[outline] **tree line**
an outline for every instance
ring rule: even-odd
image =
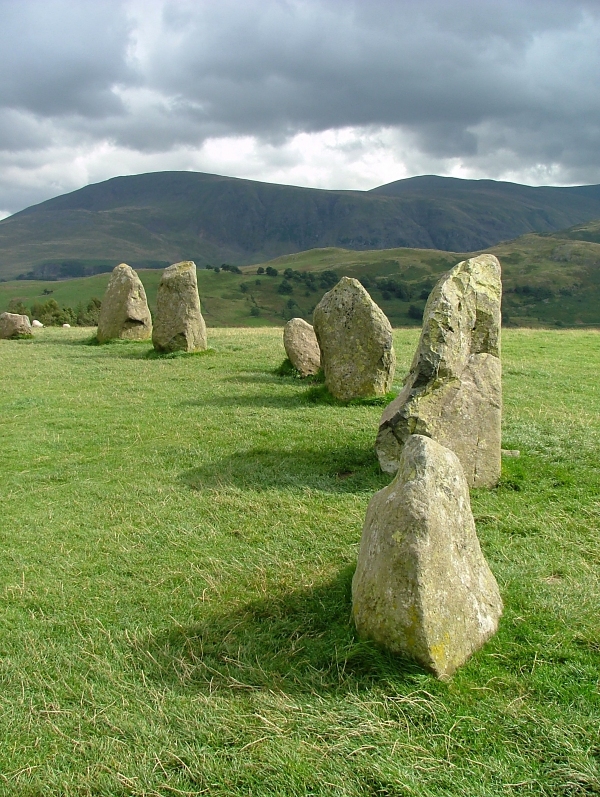
[[[75,309],[65,305],[61,307],[55,299],[50,298],[44,302],[36,301],[28,309],[21,299],[12,299],[9,303],[8,312],[27,315],[31,321],[37,320],[46,326],[61,326],[66,323],[72,326],[97,326],[101,304],[101,300],[94,296],[87,304],[80,302]]]

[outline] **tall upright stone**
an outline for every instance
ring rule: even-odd
[[[296,370],[304,377],[317,374],[320,367],[320,348],[313,327],[301,318],[293,318],[288,321],[284,327],[283,338],[284,347],[288,358]]]
[[[457,456],[428,437],[413,434],[407,440],[402,452],[396,477],[389,486],[375,494],[368,507],[362,535],[357,568],[352,582],[353,614],[358,633],[391,651],[416,660],[443,679],[448,678],[495,633],[503,607],[496,581],[481,551],[470,506],[468,485]]]
[[[191,352],[207,349],[206,326],[201,311],[198,289],[195,263],[191,261],[183,261],[172,265],[165,269],[158,289],[152,341],[155,349],[160,352],[186,351]]]
[[[314,329],[321,351],[321,363],[324,373],[326,386],[333,396],[343,401],[365,397],[385,395],[391,388],[396,362],[390,322],[362,285],[355,279],[343,277],[334,288],[324,295],[314,311]]]
[[[97,339],[101,344],[112,339],[137,340],[145,340],[151,337],[152,331],[152,322],[144,287],[136,272],[129,265],[122,263],[114,268],[108,283],[101,305],[98,322]]]
[[[383,412],[376,442],[376,451],[383,471],[392,473],[397,470],[404,444],[411,434],[416,433],[431,437],[457,454],[470,486],[491,487],[498,482],[501,465],[501,424],[502,402],[500,350],[501,324],[501,273],[499,259],[488,253],[459,263],[443,276],[431,292],[424,312],[422,334],[404,388]]]
[[[33,330],[27,315],[5,312],[0,315],[0,339],[15,339],[33,337]]]

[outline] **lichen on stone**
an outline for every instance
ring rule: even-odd
[[[314,311],[314,330],[319,343],[326,387],[334,397],[342,401],[385,395],[390,390],[394,375],[396,359],[393,347],[392,329],[388,319],[361,284],[355,279],[343,277],[333,289],[325,294]]]

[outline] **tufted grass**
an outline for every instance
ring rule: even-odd
[[[30,341],[0,341],[0,436],[0,795],[108,795],[391,795],[395,796],[600,795],[600,504],[600,336],[597,332],[508,330],[504,334],[505,448],[521,449],[521,458],[504,460],[502,482],[495,491],[475,491],[472,500],[481,542],[507,604],[499,634],[445,685],[411,663],[390,656],[355,638],[350,620],[350,583],[367,502],[390,478],[379,472],[372,447],[381,406],[308,403],[304,381],[273,374],[283,355],[280,329],[210,329],[211,356],[151,358],[149,343],[87,346],[91,330],[43,329]],[[398,387],[410,361],[418,331],[397,330]]]

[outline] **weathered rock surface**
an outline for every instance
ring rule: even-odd
[[[185,261],[171,265],[165,270],[158,288],[156,310],[152,340],[155,349],[160,352],[185,351],[190,352],[203,350],[207,348],[206,326],[201,311],[198,289],[195,263],[191,261]]]
[[[0,315],[0,339],[18,338],[24,336],[33,336],[33,331],[28,316],[26,315],[5,312]]]
[[[447,678],[495,633],[503,607],[496,581],[481,551],[470,506],[468,485],[456,454],[427,437],[414,435],[406,439],[395,480],[373,497],[367,510],[356,571],[352,582],[353,614],[358,632],[393,652],[415,659],[442,679]]]
[[[39,328],[43,328],[43,323],[36,319],[34,319],[31,323],[32,327]]]
[[[337,398],[344,401],[356,398],[383,395],[391,389],[396,362],[392,337],[392,329],[388,319],[361,284],[355,279],[343,277],[333,289],[325,294],[314,311],[314,329],[321,352],[321,364],[324,371],[326,388]]]
[[[283,342],[287,356],[294,367],[303,377],[316,374],[320,367],[320,348],[312,325],[300,318],[293,318],[285,324],[283,335]]]
[[[97,339],[101,343],[114,339],[137,340],[146,340],[152,335],[152,322],[144,287],[135,271],[128,264],[122,263],[113,269],[100,309],[97,333]]]
[[[501,464],[501,423],[502,401],[500,352],[501,319],[500,312],[501,293],[500,264],[495,255],[485,254],[460,263],[441,278],[431,293],[424,312],[422,333],[404,388],[383,412],[376,443],[376,451],[383,471],[393,473],[397,469],[403,447],[410,434],[417,433],[431,437],[457,453],[470,486],[493,487],[499,479]]]

